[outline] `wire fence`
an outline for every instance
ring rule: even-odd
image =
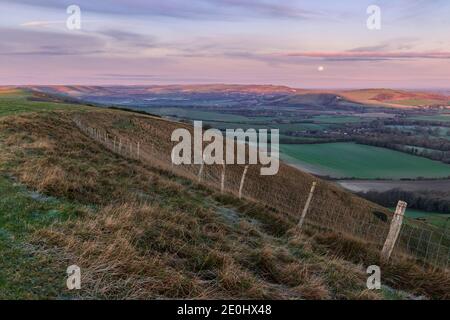
[[[156,141],[152,138],[152,130],[164,130],[141,122],[133,124],[146,135],[138,135],[139,142],[121,131],[109,127],[101,128],[90,125],[88,121],[78,116],[73,119],[77,127],[87,135],[115,153],[173,173],[203,184],[220,191],[260,203],[276,211],[299,219],[305,208],[310,192],[310,184],[299,181],[298,170],[282,164],[277,175],[271,176],[260,176],[260,165],[228,165],[212,164],[174,165],[169,150],[172,150],[170,142]],[[367,201],[355,202],[354,197],[337,192],[328,185],[325,189],[322,182],[318,182],[303,223],[313,227],[345,234],[365,242],[381,251],[389,234],[394,215],[384,208],[373,206]],[[437,268],[448,270],[450,257],[450,239],[448,231],[450,222],[443,219],[434,225],[403,216],[403,222],[393,249],[392,257],[412,259],[417,263],[425,267]]]

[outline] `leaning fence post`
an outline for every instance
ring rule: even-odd
[[[403,201],[399,201],[396,210],[392,219],[389,232],[381,252],[381,257],[382,261],[387,262],[391,255],[397,240],[400,233],[401,228],[405,212],[407,205],[407,203]]]
[[[307,213],[313,196],[316,186],[317,182],[314,181],[311,188],[305,205],[301,215],[300,220],[298,224],[298,228],[301,229],[305,219]]]
[[[241,200],[242,196],[242,192],[245,180],[245,177],[248,169],[248,165],[246,165],[243,172],[241,179],[239,190],[239,197]]]
[[[198,182],[200,183],[202,179],[202,177],[204,166],[204,160],[205,160],[203,156],[202,160],[198,174]]]
[[[222,164],[223,167],[221,175],[221,193],[225,192],[224,191],[225,177],[225,168],[226,168],[225,164]]]

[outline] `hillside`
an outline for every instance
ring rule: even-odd
[[[388,107],[400,108],[411,107],[440,106],[446,106],[450,105],[450,97],[441,94],[409,91],[385,89],[368,89],[364,90],[357,90],[340,92],[341,95],[347,99],[357,102],[372,105],[380,105]]]
[[[448,273],[438,269],[431,271],[399,254],[390,264],[382,265],[384,288],[380,291],[366,290],[366,266],[379,262],[379,249],[389,226],[390,211],[353,195],[335,186],[283,164],[278,175],[264,179],[257,174],[257,168],[250,168],[241,200],[236,195],[236,184],[242,174],[243,166],[227,166],[225,194],[214,188],[219,170],[213,166],[205,168],[205,180],[199,183],[195,179],[198,167],[174,168],[166,161],[171,151],[170,133],[176,128],[183,127],[192,130],[188,125],[124,111],[103,109],[60,103],[56,98],[49,102],[35,101],[33,94],[17,91],[0,94],[0,186],[2,197],[0,204],[0,245],[3,251],[0,260],[0,298],[46,298],[145,299],[158,298],[369,299],[408,298],[412,295],[448,299],[450,280]],[[82,268],[82,289],[76,294],[64,289],[65,269],[74,263]],[[295,229],[312,181],[319,181],[306,228],[301,232]],[[119,137],[131,150],[115,152],[111,147],[112,137]],[[83,128],[95,128],[98,139],[94,139]],[[133,156],[136,144],[140,143],[140,157]],[[369,233],[369,227],[378,232]]]

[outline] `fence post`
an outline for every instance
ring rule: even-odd
[[[301,215],[300,220],[298,224],[298,229],[301,229],[305,219],[307,213],[313,196],[317,184],[318,183],[314,181],[311,187],[310,192],[308,196],[307,200]]]
[[[202,160],[200,168],[198,174],[198,182],[200,183],[202,179],[202,175],[204,167],[204,158],[202,158]]]
[[[381,253],[381,257],[382,261],[387,262],[391,255],[399,235],[401,228],[405,212],[407,205],[407,203],[403,201],[399,201],[396,210],[392,219],[390,229]]]
[[[221,165],[223,166],[221,177],[221,193],[225,192],[224,191],[225,177],[225,167],[226,169],[225,163]]]
[[[246,165],[243,172],[240,183],[239,192],[239,199],[243,198],[242,197],[242,192],[245,180],[245,177],[248,169],[248,165]]]
[[[140,142],[137,142],[137,157],[139,161],[140,155]]]

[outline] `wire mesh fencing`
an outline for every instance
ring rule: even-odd
[[[172,143],[152,139],[151,132],[156,129],[140,121],[135,129],[147,133],[139,136],[138,141],[125,134],[107,127],[103,128],[95,127],[77,115],[73,120],[79,129],[111,151],[124,157],[135,160],[189,179],[220,191],[263,204],[280,213],[299,219],[305,208],[314,178],[310,177],[308,181],[300,181],[295,169],[282,164],[278,175],[266,176],[260,175],[260,165],[214,164],[192,164],[174,165],[169,150],[172,150]],[[319,181],[313,195],[304,220],[304,224],[345,234],[368,243],[380,249],[385,245],[393,220],[394,215],[385,209],[376,210],[365,202],[354,202],[352,197],[338,198],[337,193],[328,185],[325,189]],[[404,217],[393,251],[392,256],[412,259],[426,267],[448,269],[450,257],[450,238],[448,232],[450,223],[444,221],[436,226],[409,218]],[[337,205],[336,201],[340,201],[342,205]]]

